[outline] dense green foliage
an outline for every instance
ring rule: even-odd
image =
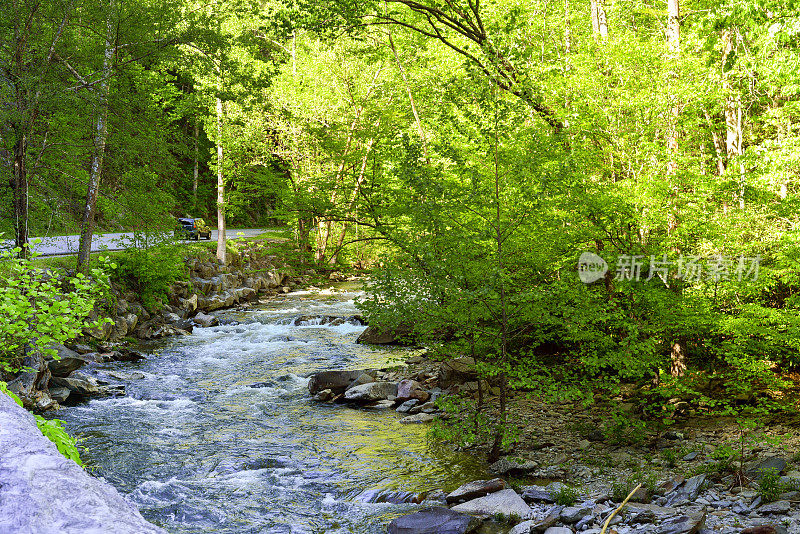
[[[81,274],[70,277],[35,267],[30,261],[14,257],[16,251],[1,251],[0,256],[1,273],[0,282],[0,371],[5,372],[19,369],[24,354],[32,351],[55,357],[56,351],[51,348],[54,344],[61,344],[80,335],[84,328],[96,328],[109,319],[89,319],[97,300],[105,295],[109,287],[107,275],[102,268],[95,268],[88,277]]]
[[[413,337],[434,347],[442,358],[470,354],[499,397],[462,400],[480,429],[462,435],[491,443],[494,455],[514,440],[506,406],[508,388],[592,402],[596,393],[617,394],[622,383],[635,384],[645,416],[668,426],[680,412],[728,413],[783,408],[792,391],[787,372],[800,366],[798,190],[800,178],[800,14],[796,0],[685,0],[679,14],[647,1],[554,3],[483,2],[281,2],[248,0],[206,5],[189,0],[161,6],[143,0],[93,12],[91,0],[82,0],[75,9],[91,12],[95,25],[116,27],[109,135],[100,206],[101,224],[158,225],[166,213],[212,214],[217,170],[227,190],[222,207],[232,221],[256,224],[281,220],[292,229],[299,254],[311,253],[318,265],[373,267],[369,293],[361,304],[372,322],[411,328]],[[63,215],[76,201],[89,166],[97,95],[91,84],[109,47],[103,35],[84,35],[73,19],[59,16],[70,6],[56,2],[32,14],[38,32],[15,23],[25,3],[3,8],[2,99],[2,138],[9,156],[25,133],[31,174],[32,226],[42,230]],[[178,273],[167,257],[129,253],[120,269],[133,288],[154,287],[153,300]],[[583,252],[607,262],[608,274],[585,284],[577,272]],[[47,53],[60,20],[68,20],[55,55]],[[22,49],[13,44],[22,30],[35,37]],[[199,178],[195,200],[191,178],[196,163]],[[22,50],[32,61],[19,63],[13,51]]]

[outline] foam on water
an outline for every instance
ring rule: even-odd
[[[192,335],[164,339],[142,362],[100,364],[98,369],[139,371],[145,378],[126,383],[127,397],[97,400],[59,412],[85,446],[84,459],[135,503],[146,518],[174,533],[315,533],[326,532],[359,533],[385,532],[385,523],[413,505],[369,502],[375,500],[403,500],[408,495],[440,487],[454,487],[466,480],[486,476],[470,458],[428,448],[422,426],[399,424],[397,413],[354,410],[345,406],[313,404],[307,392],[308,375],[315,371],[340,368],[380,368],[397,356],[398,348],[375,349],[353,343],[365,327],[352,320],[331,325],[331,316],[346,319],[357,314],[354,292],[336,294],[326,290],[291,293],[266,306],[246,311],[231,310],[217,313],[223,324],[210,328],[197,328]]]

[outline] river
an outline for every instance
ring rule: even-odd
[[[357,410],[341,405],[314,403],[308,395],[306,376],[316,371],[330,369],[380,368],[405,359],[407,351],[396,348],[371,348],[354,343],[363,326],[352,320],[335,326],[312,319],[298,322],[301,316],[336,316],[346,318],[357,313],[354,302],[359,286],[341,283],[335,290],[294,292],[245,311],[230,310],[218,313],[222,326],[195,329],[192,335],[175,337],[144,347],[148,359],[135,363],[109,363],[98,366],[99,377],[109,370],[128,377],[126,397],[98,399],[63,410],[57,415],[66,421],[68,430],[80,438],[85,462],[138,506],[145,518],[172,533],[383,533],[390,519],[415,508],[414,504],[393,504],[373,501],[440,488],[450,490],[466,481],[485,476],[482,465],[472,457],[427,443],[425,425],[399,425],[400,415],[393,411]]]

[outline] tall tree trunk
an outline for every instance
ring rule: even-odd
[[[218,239],[216,257],[221,264],[226,264],[226,231],[225,208],[225,190],[223,166],[223,105],[220,94],[222,91],[222,79],[220,74],[218,81],[218,94],[216,100],[217,145],[217,211]]]
[[[410,104],[417,127],[420,138],[422,143],[424,156],[428,165],[430,165],[430,160],[426,136],[419,116],[411,88],[407,78],[406,72],[397,52],[393,39],[391,31],[389,31],[389,43],[402,78],[409,98]]]
[[[27,136],[25,132],[19,131],[13,149],[11,186],[13,193],[15,247],[20,248],[20,257],[24,258],[29,256],[28,241],[28,193],[29,187],[27,170],[26,166]]]
[[[740,186],[738,197],[740,208],[744,209],[744,164],[740,157],[743,153],[742,105],[740,96],[731,83],[731,78],[726,69],[729,56],[734,49],[739,35],[737,29],[725,29],[722,34],[722,44],[723,48],[722,55],[722,90],[725,95],[724,110],[726,129],[726,151],[729,163],[735,159],[739,159],[739,180]]]
[[[607,38],[608,32],[607,17],[602,0],[590,0],[593,33],[595,37],[599,37],[604,40]]]
[[[197,210],[197,194],[199,179],[199,120],[195,118],[194,127],[194,135],[193,168],[193,181],[192,188],[194,209]]]
[[[77,261],[77,272],[84,272],[88,270],[95,219],[97,199],[100,185],[107,139],[108,135],[108,105],[111,71],[113,67],[114,50],[113,43],[113,24],[112,20],[113,8],[113,0],[109,0],[109,6],[110,10],[106,22],[107,29],[103,66],[103,78],[98,88],[97,116],[95,129],[94,146],[86,200],[82,219],[80,240]]]
[[[671,83],[677,86],[678,76],[677,70],[680,64],[680,11],[679,0],[668,0],[668,19],[667,30],[668,60],[672,65],[671,78]],[[668,179],[676,174],[677,170],[678,142],[678,122],[680,111],[680,104],[677,99],[677,95],[673,94],[672,98],[674,101],[670,112],[669,123],[667,129],[667,146],[668,152],[667,175]],[[671,344],[671,366],[670,371],[673,376],[683,376],[686,369],[687,360],[684,341],[679,337]],[[672,233],[677,226],[677,208],[673,207],[671,211],[668,232]]]

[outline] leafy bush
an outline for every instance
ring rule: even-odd
[[[759,482],[758,492],[764,501],[769,502],[776,500],[781,493],[785,491],[785,485],[781,482],[779,472],[774,468],[772,469],[765,469],[762,473]]]
[[[128,249],[123,252],[118,261],[117,271],[119,280],[128,288],[137,292],[145,306],[152,311],[159,307],[158,300],[167,301],[171,284],[179,279],[185,279],[188,275],[180,250],[176,247],[164,245],[147,249]]]
[[[564,484],[559,486],[557,491],[551,496],[557,505],[566,506],[572,506],[577,500],[579,494],[577,489],[568,485]]]
[[[20,249],[0,253],[0,260],[4,271],[0,281],[0,371],[10,372],[18,370],[23,352],[38,352],[56,357],[56,351],[48,348],[52,345],[62,343],[79,335],[84,328],[97,328],[107,319],[91,320],[87,318],[92,311],[97,300],[105,295],[109,287],[105,270],[110,265],[106,262],[99,268],[92,269],[90,276],[79,274],[72,277],[64,277],[54,272],[34,267],[31,261],[14,257]]]

